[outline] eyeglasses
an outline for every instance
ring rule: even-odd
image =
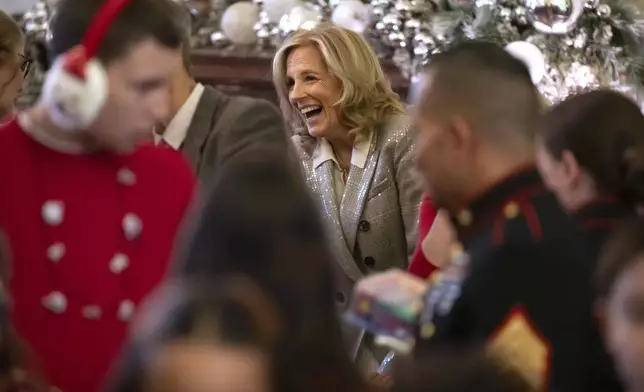
[[[18,53],[18,57],[20,61],[20,70],[24,73],[22,74],[26,77],[29,72],[30,69],[33,62],[33,60],[26,56],[22,54]]]

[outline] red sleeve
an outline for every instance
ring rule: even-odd
[[[430,261],[425,258],[422,249],[422,242],[427,235],[437,215],[437,210],[433,205],[429,197],[425,196],[422,201],[420,211],[418,234],[418,240],[416,249],[410,263],[408,271],[412,274],[420,277],[426,279],[437,267],[433,265]]]

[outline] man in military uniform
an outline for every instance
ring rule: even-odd
[[[608,369],[599,367],[605,356],[592,314],[591,268],[583,256],[584,248],[572,223],[559,206],[554,196],[548,193],[534,167],[533,129],[540,114],[539,95],[524,64],[492,43],[471,42],[433,57],[426,73],[426,84],[421,94],[417,120],[420,131],[417,143],[417,159],[435,205],[448,211],[456,229],[459,243],[453,263],[444,269],[427,295],[425,309],[421,317],[416,352],[418,356],[440,344],[467,343],[483,343],[496,353],[505,357],[538,389],[566,391],[619,390]]]

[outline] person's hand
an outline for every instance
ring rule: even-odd
[[[447,264],[453,256],[452,253],[452,246],[456,240],[456,232],[447,214],[444,210],[440,210],[437,215],[431,228],[427,235],[422,241],[421,245],[423,254],[432,264],[440,268]]]
[[[389,375],[385,375],[378,373],[374,373],[369,376],[369,382],[373,385],[379,389],[390,389],[393,384],[393,378]]]

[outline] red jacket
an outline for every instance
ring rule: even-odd
[[[62,153],[37,142],[20,128],[15,120],[0,127],[0,228],[4,232],[11,268],[10,290],[13,301],[13,321],[18,331],[31,346],[52,385],[66,392],[93,392],[98,388],[124,340],[132,313],[138,303],[164,276],[177,230],[194,192],[195,180],[190,168],[178,152],[149,146],[140,148],[130,156],[118,156],[110,153],[78,154]]]
[[[408,270],[410,273],[425,279],[429,277],[432,272],[438,268],[428,261],[422,251],[422,243],[429,232],[435,219],[437,214],[437,210],[433,205],[429,197],[425,196],[422,201],[421,205],[418,232],[418,242]]]

